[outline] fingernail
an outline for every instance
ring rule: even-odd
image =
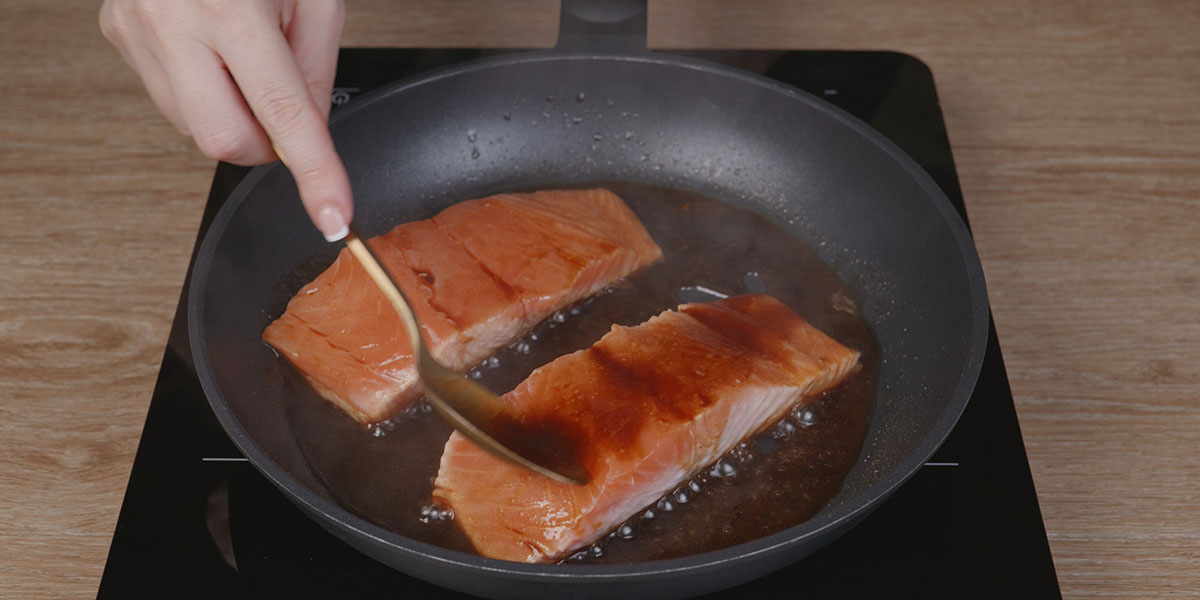
[[[349,232],[348,224],[340,211],[333,204],[326,204],[317,210],[315,221],[316,226],[322,233],[328,242],[334,242],[343,239]]]

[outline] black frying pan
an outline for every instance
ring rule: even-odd
[[[399,83],[357,101],[336,113],[330,126],[356,192],[356,221],[365,234],[377,235],[404,221],[429,217],[455,201],[503,191],[617,180],[663,185],[698,192],[763,214],[807,242],[854,291],[874,328],[883,360],[871,426],[858,464],[837,496],[810,521],[751,543],[679,559],[619,565],[527,565],[487,559],[410,540],[359,517],[338,504],[309,468],[284,415],[285,386],[272,376],[280,362],[260,340],[261,331],[282,309],[281,302],[304,282],[294,274],[301,259],[329,262],[335,252],[308,223],[287,170],[277,164],[257,168],[246,177],[221,210],[199,250],[189,300],[189,326],[197,369],[208,398],[225,429],[253,464],[321,525],[361,551],[400,570],[450,588],[492,597],[681,597],[725,588],[764,575],[814,551],[855,525],[922,466],[951,430],[971,394],[984,353],[988,310],[981,267],[965,227],[935,183],[908,157],[868,126],[812,96],[764,78],[716,65],[646,52],[644,3],[564,1],[560,43],[554,50],[511,55],[458,66]],[[547,116],[546,98],[571,99],[582,94],[621,123],[642,145],[595,143],[592,129]],[[642,160],[642,154],[671,157],[661,162]]]

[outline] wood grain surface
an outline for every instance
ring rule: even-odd
[[[851,2],[651,1],[649,35],[654,47],[886,49],[908,52],[926,61],[935,74],[1062,588],[1067,597],[1196,597],[1200,586],[1200,261],[1200,3],[1193,1]],[[157,114],[135,75],[98,33],[94,0],[6,0],[0,11],[0,405],[0,598],[94,597],[214,167]],[[547,46],[555,37],[558,4],[552,0],[510,2],[349,0],[343,46]]]

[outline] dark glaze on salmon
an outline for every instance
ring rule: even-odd
[[[585,486],[558,482],[493,456],[456,431],[446,444],[433,492],[434,500],[450,507],[475,550],[486,557],[525,562],[553,562],[590,543],[632,517],[712,463],[744,439],[782,417],[791,408],[832,388],[858,367],[859,354],[825,336],[772,297],[760,294],[684,306],[632,327],[615,327],[592,347],[561,357],[539,369],[501,400],[521,414],[551,416],[575,425],[591,479]]]

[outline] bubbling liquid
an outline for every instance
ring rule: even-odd
[[[615,324],[636,325],[683,302],[701,302],[744,293],[767,293],[779,299],[824,332],[862,354],[863,368],[839,387],[792,410],[787,416],[741,444],[596,541],[563,560],[567,563],[620,563],[672,558],[732,546],[783,530],[809,519],[836,493],[858,456],[866,432],[879,364],[874,334],[860,316],[853,295],[801,240],[758,214],[690,192],[641,184],[602,183],[627,201],[664,252],[664,260],[571,307],[565,308],[467,373],[499,394],[513,389],[535,369],[565,354],[591,346]],[[454,521],[452,508],[430,502],[443,446],[451,431],[423,400],[367,430],[313,394],[300,394],[286,406],[292,430],[314,474],[346,509],[406,537],[470,553],[471,544]]]

